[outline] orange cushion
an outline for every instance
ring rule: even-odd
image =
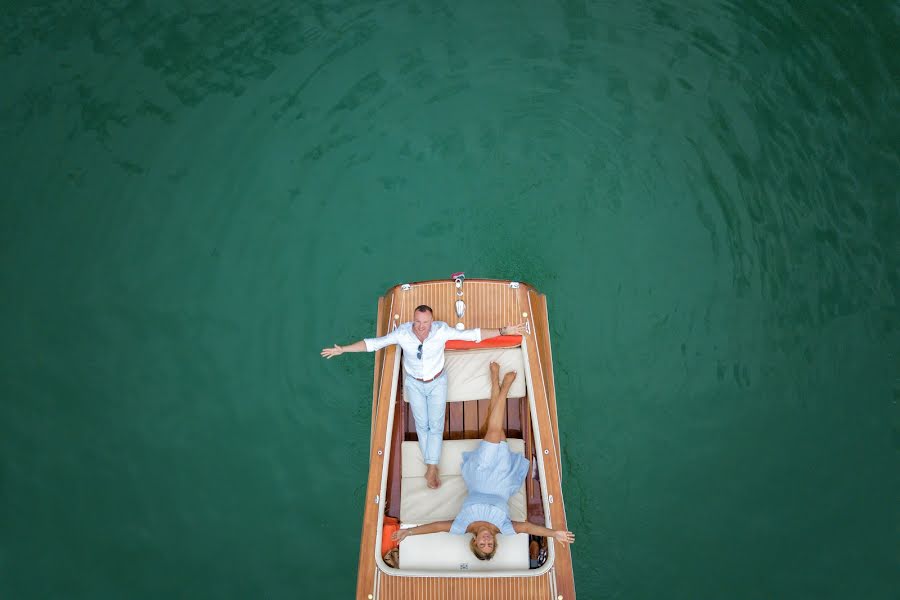
[[[459,350],[485,348],[509,348],[516,347],[521,345],[521,335],[503,335],[497,336],[477,342],[461,340],[450,340],[445,343],[445,348],[449,350]]]
[[[382,550],[381,555],[383,556],[393,548],[399,546],[399,542],[395,541],[391,539],[392,534],[400,529],[400,523],[398,519],[389,516],[385,516],[384,519],[382,539]]]

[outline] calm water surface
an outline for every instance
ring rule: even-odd
[[[395,284],[451,274],[528,280],[548,295],[558,386],[568,518],[578,537],[574,558],[579,599],[896,598],[900,483],[899,187],[900,9],[896,1],[787,3],[774,1],[484,2],[127,2],[7,2],[0,21],[0,598],[352,598],[365,482],[371,396],[371,354],[321,361],[318,349],[373,333],[377,296]]]

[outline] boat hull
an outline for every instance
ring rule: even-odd
[[[412,320],[412,313],[421,303],[432,307],[436,319],[467,328],[495,328],[516,323],[526,323],[527,332],[521,341],[527,358],[528,390],[534,434],[542,450],[535,457],[539,462],[547,523],[554,528],[568,528],[562,486],[562,476],[555,390],[546,297],[527,284],[505,281],[468,279],[461,290],[452,280],[420,282],[391,288],[378,302],[377,335],[383,335],[399,324]],[[386,509],[386,497],[390,495],[388,461],[394,445],[389,430],[399,428],[396,407],[400,350],[395,345],[376,352],[374,372],[371,441],[369,451],[369,471],[363,516],[356,597],[362,600],[405,598],[465,598],[510,599],[533,598],[570,600],[576,598],[570,546],[554,543],[551,567],[526,576],[477,576],[458,573],[438,577],[406,574],[386,567],[380,557],[379,517]],[[456,302],[465,300],[466,310],[462,317],[458,316]]]

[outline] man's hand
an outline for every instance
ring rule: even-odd
[[[396,531],[392,535],[392,539],[395,541],[400,542],[404,539],[409,535],[409,529],[401,529]]]
[[[558,541],[564,544],[574,543],[575,539],[575,536],[573,532],[562,530],[558,530],[554,532],[553,537]]]
[[[327,359],[337,356],[343,353],[344,351],[342,347],[336,344],[335,344],[333,348],[324,348],[321,352],[321,356]]]
[[[524,335],[526,332],[526,328],[525,323],[522,323],[518,325],[509,325],[503,328],[503,335]]]

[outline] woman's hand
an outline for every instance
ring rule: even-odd
[[[327,359],[337,356],[343,353],[344,349],[339,345],[335,344],[333,348],[326,348],[321,351],[321,356]]]
[[[400,542],[404,539],[409,535],[409,529],[400,529],[392,533],[392,540]]]
[[[556,530],[553,535],[556,540],[564,544],[574,543],[575,539],[574,533],[564,530]]]

